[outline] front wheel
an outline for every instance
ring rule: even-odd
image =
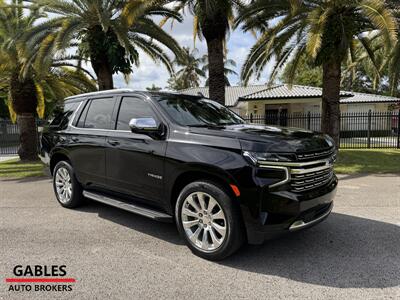
[[[79,206],[83,203],[82,188],[78,181],[76,180],[72,166],[66,161],[61,161],[56,164],[53,173],[53,186],[58,202],[64,207],[70,208],[74,208]]]
[[[234,200],[218,185],[214,183],[205,181],[196,181],[186,186],[179,195],[176,205],[175,214],[178,230],[188,246],[194,254],[209,260],[222,260],[235,252],[243,244],[244,236],[243,228],[239,211],[238,206],[231,202]]]

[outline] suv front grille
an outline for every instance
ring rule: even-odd
[[[281,182],[281,184],[288,183],[292,192],[300,192],[309,191],[323,186],[329,183],[334,176],[333,163],[335,160],[335,151],[331,149],[332,150],[317,152],[313,154],[309,153],[303,154],[297,154],[297,161],[291,162],[276,162],[258,161],[259,166],[265,168],[274,166],[277,167],[283,167],[288,169],[289,178]],[[298,160],[303,159],[303,162]]]
[[[332,147],[331,149],[314,152],[312,152],[296,154],[298,162],[299,161],[304,161],[311,160],[328,158],[332,157],[335,153],[335,151]]]
[[[324,185],[328,183],[332,178],[334,174],[332,165],[327,165],[317,171],[305,169],[291,168],[290,172],[291,176],[290,184],[292,191],[298,192],[310,190]],[[298,171],[301,170],[301,172]]]

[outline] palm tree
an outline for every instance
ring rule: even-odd
[[[152,86],[146,88],[147,91],[156,92],[158,92],[162,90],[162,88],[157,86],[153,83]]]
[[[199,50],[195,49],[191,51],[188,47],[184,47],[183,52],[185,53],[181,59],[174,60],[175,65],[181,68],[177,72],[173,74],[172,78],[176,85],[175,87],[179,87],[180,89],[184,89],[194,87],[198,87],[200,84],[201,77],[205,77],[205,72],[201,69],[200,65],[202,64],[203,60],[197,56]]]
[[[224,74],[225,86],[231,86],[228,76],[230,75],[234,75],[238,76],[238,75],[234,69],[234,68],[238,67],[237,66],[236,62],[232,59],[229,59],[225,58],[224,61]],[[204,55],[202,59],[202,63],[204,64],[203,69],[202,67],[203,72],[208,73],[209,70],[208,55]],[[205,83],[206,86],[209,86],[209,79],[207,79]]]
[[[174,74],[172,74],[170,78],[168,80],[168,84],[167,88],[171,90],[176,91],[182,90],[188,88],[187,85],[187,84],[180,76],[179,78]]]
[[[126,0],[104,1],[82,0],[67,1],[61,0],[32,0],[38,5],[48,12],[56,14],[56,16],[40,24],[25,37],[30,40],[37,35],[47,33],[48,37],[42,44],[42,52],[46,53],[55,49],[66,49],[73,44],[78,44],[78,55],[89,60],[97,77],[99,90],[111,89],[114,87],[112,74],[120,72],[127,78],[132,71],[132,65],[139,66],[139,48],[155,61],[163,63],[172,73],[172,64],[170,59],[163,47],[169,49],[177,56],[181,56],[181,49],[178,43],[155,23],[152,18],[156,16],[168,17],[181,22],[181,16],[174,11],[163,6],[170,1],[162,0],[149,1],[137,0],[124,1]]]
[[[20,132],[20,147],[18,153],[21,160],[37,160],[37,134],[35,116],[43,117],[45,106],[45,97],[50,95],[59,96],[64,95],[69,92],[76,93],[90,89],[90,80],[81,73],[75,73],[63,67],[63,58],[55,59],[47,56],[42,58],[42,64],[35,64],[39,51],[39,44],[35,42],[29,43],[22,43],[23,36],[43,15],[37,10],[33,9],[28,13],[24,13],[19,0],[13,0],[9,5],[0,0],[0,40],[0,88],[8,93],[8,105],[12,116],[16,118]]]
[[[385,67],[388,67],[389,69],[390,86],[391,94],[396,96],[400,96],[400,39],[400,33],[399,31],[397,42],[392,49],[392,50],[386,61]],[[389,3],[395,16],[397,20],[398,24],[400,24],[400,5],[393,0],[390,0]]]
[[[225,85],[224,62],[224,46],[227,35],[231,28],[231,24],[234,18],[234,11],[244,5],[242,0],[177,0],[176,11],[182,10],[187,6],[194,17],[194,37],[205,38],[207,45],[209,61],[209,97],[225,105]]]
[[[302,55],[306,55],[317,66],[322,66],[323,73],[322,130],[326,133],[330,134],[338,145],[339,137],[339,119],[340,115],[339,102],[342,63],[350,56],[354,54],[354,48],[357,43],[362,44],[368,54],[371,54],[369,40],[364,37],[365,33],[375,30],[380,31],[384,38],[385,46],[389,47],[396,39],[397,24],[391,12],[387,7],[385,1],[379,0],[343,0],[339,1],[331,0],[256,0],[241,10],[236,24],[244,22],[243,28],[245,31],[258,30],[260,35],[257,41],[250,51],[242,70],[241,77],[244,82],[248,82],[252,75],[259,76],[266,65],[272,58],[276,59],[271,78],[289,61],[293,62],[290,74],[294,74]]]
[[[354,53],[351,57],[350,54],[347,59],[343,64],[342,69],[342,80],[341,84],[343,89],[350,90],[357,92],[361,92],[385,94],[389,94],[388,78],[388,68],[386,64],[387,61],[388,51],[382,47],[383,41],[380,35],[374,32],[365,36],[364,38],[369,39],[370,48],[368,53],[363,45],[359,44],[353,49]]]

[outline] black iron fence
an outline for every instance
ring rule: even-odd
[[[0,155],[13,155],[17,154],[20,142],[19,137],[19,129],[17,124],[13,123],[9,120],[0,120]],[[44,122],[39,120],[37,121],[37,125],[40,129],[43,126]],[[38,135],[39,137],[39,130]]]
[[[400,148],[400,111],[386,112],[370,112],[351,112],[341,113],[340,120],[340,148]],[[243,118],[250,123],[266,125],[276,125],[302,128],[317,131],[321,130],[321,113],[297,113],[289,114],[285,112],[278,112],[265,115],[254,115],[244,116]]]
[[[18,126],[9,121],[5,120],[0,120],[0,155],[16,154],[18,150],[19,144],[19,133]]]
[[[396,111],[392,112],[370,112],[345,113],[341,113],[340,120],[340,148],[396,148],[400,149],[400,112]],[[250,123],[266,125],[275,125],[295,127],[318,131],[321,131],[321,114],[317,113],[306,113],[308,114],[297,113],[291,114],[278,112],[273,114],[244,116],[244,119]],[[14,124],[8,120],[0,120],[0,155],[5,155],[16,154],[19,146],[19,130],[17,124]],[[38,123],[39,127],[44,124]]]

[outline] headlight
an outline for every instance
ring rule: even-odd
[[[280,166],[272,163],[281,162],[290,162],[290,156],[288,153],[287,155],[276,153],[264,153],[258,152],[244,151],[242,155],[255,165],[259,164],[259,168],[257,168],[256,175],[257,177],[266,179],[270,180],[268,184],[270,188],[278,186],[286,183],[290,180],[290,176],[289,169],[284,166]],[[268,162],[272,164],[269,165]]]
[[[335,146],[335,141],[328,135],[326,134],[324,135],[328,145],[330,146],[328,147],[333,147],[337,148],[336,144]]]
[[[266,162],[270,161],[271,162],[289,162],[291,161],[290,156],[289,154],[273,153],[261,152],[243,151],[243,156],[247,157],[252,162],[255,164],[258,162]]]

